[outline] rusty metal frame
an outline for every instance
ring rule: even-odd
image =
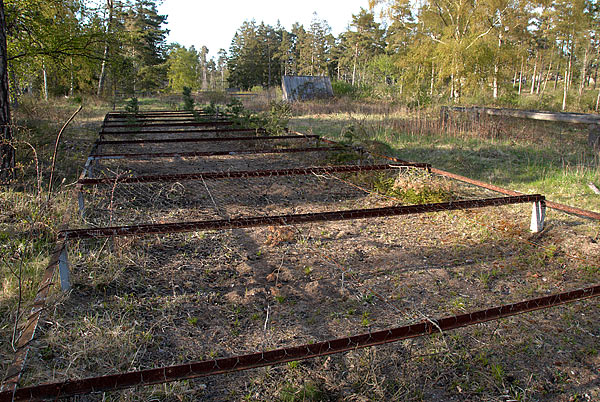
[[[398,165],[385,164],[379,165],[344,165],[322,166],[315,166],[303,168],[297,168],[266,170],[224,171],[193,173],[162,175],[152,175],[121,177],[83,178],[77,181],[78,185],[86,186],[102,184],[129,183],[174,182],[179,181],[209,179],[211,180],[220,179],[256,177],[267,177],[301,175],[341,173],[346,173],[368,171],[389,170],[408,167],[424,169],[429,169],[431,165],[420,163],[413,163],[409,162]]]
[[[132,236],[142,236],[146,235],[243,228],[266,226],[280,226],[320,222],[327,222],[395,216],[457,210],[534,202],[544,202],[544,196],[538,195],[526,195],[513,197],[504,197],[425,204],[365,209],[343,210],[328,212],[237,218],[229,219],[170,223],[164,224],[149,224],[82,229],[63,230],[59,232],[59,238],[64,240]]]
[[[42,312],[45,310],[49,291],[52,284],[55,273],[59,266],[60,257],[66,246],[66,242],[58,242],[48,264],[45,270],[36,295],[34,299],[32,308],[18,339],[14,359],[5,376],[0,391],[12,392],[16,389],[24,369],[30,348],[36,332]]]
[[[441,176],[450,178],[459,181],[473,185],[477,187],[483,188],[511,196],[516,196],[523,195],[524,193],[504,188],[488,183],[432,167],[430,171]],[[595,220],[600,220],[600,213],[571,206],[551,201],[546,201],[547,207],[570,214]],[[367,151],[374,156],[398,163],[407,163],[407,161],[398,158],[380,154],[371,151]],[[353,150],[354,148],[340,142],[320,137],[320,141],[327,143],[345,146]],[[302,136],[306,134],[294,131],[295,134]]]
[[[136,113],[132,113],[121,111],[114,111],[108,112],[106,116],[110,118],[117,117],[128,117],[151,116],[169,116],[188,115],[192,116],[196,113],[202,114],[207,114],[205,112],[198,110],[194,111],[182,110],[176,111],[154,110],[141,110]]]
[[[157,123],[150,122],[146,123],[142,123],[136,124],[137,123],[125,124],[114,124],[112,125],[106,124],[104,128],[106,129],[125,128],[146,127],[150,128],[161,127],[192,127],[215,126],[229,126],[234,124],[232,121],[223,119],[224,120],[214,120],[186,122]]]
[[[513,196],[432,204],[288,215],[154,225],[137,225],[91,229],[63,230],[59,232],[59,242],[45,273],[26,327],[20,338],[17,357],[0,394],[0,402],[15,400],[34,400],[67,397],[94,392],[107,391],[213,375],[323,356],[441,332],[585,299],[600,296],[600,285],[496,307],[471,313],[422,322],[396,328],[317,343],[240,356],[159,368],[22,388],[17,386],[41,313],[45,307],[46,299],[60,256],[64,252],[67,240],[88,238],[153,234],[215,229],[225,229],[271,225],[282,225],[370,218],[504,205],[531,202],[546,203],[542,195],[524,195],[511,191]],[[201,174],[148,176],[118,179],[118,182],[140,183],[167,180],[192,180],[204,178],[255,177],[295,174],[323,174],[346,171],[379,170],[375,167],[397,168],[390,165],[375,165],[358,167],[354,166],[235,172],[209,172]],[[108,114],[105,118],[100,135],[123,134],[133,134],[137,132],[105,132],[105,128],[133,127],[129,125],[107,125],[107,119],[118,114]],[[85,169],[77,186],[116,182],[116,178],[96,179],[85,179]],[[431,168],[428,164],[406,162],[396,158],[385,157],[396,163],[414,167]],[[161,124],[144,124],[139,127],[165,127]],[[159,116],[160,112],[149,111],[145,116]],[[138,132],[162,134],[168,131],[145,131]],[[435,173],[453,175],[437,169],[430,169]],[[177,121],[173,126],[188,126]],[[343,145],[337,142],[325,140],[331,144]],[[483,183],[468,179],[472,184]],[[467,179],[457,175],[456,180]],[[173,131],[177,133],[194,131]]]
[[[232,128],[227,129],[193,129],[171,130],[138,130],[116,131],[106,131],[102,130],[100,133],[100,136],[111,135],[119,136],[123,135],[146,134],[175,134],[198,133],[236,133],[234,132],[243,133],[263,133],[267,132],[263,129]]]
[[[301,148],[276,148],[252,150],[209,151],[168,152],[152,153],[122,153],[96,154],[90,155],[93,159],[138,159],[161,158],[186,157],[199,157],[222,156],[245,155],[277,154],[298,153],[325,152],[339,151],[345,149],[340,147],[305,147]]]
[[[210,138],[206,137],[192,138],[151,139],[125,140],[101,140],[96,142],[99,146],[104,145],[126,145],[147,144],[180,143],[223,142],[246,141],[261,141],[265,140],[269,141],[284,140],[318,139],[319,135],[307,135],[303,136],[293,135],[280,135],[278,136],[251,136],[229,137],[214,137]],[[242,129],[241,131],[255,132],[255,130],[248,130]],[[226,132],[234,132],[231,130],[223,130]]]
[[[278,349],[269,351],[177,365],[75,380],[71,380],[21,388],[13,392],[0,392],[0,402],[23,400],[37,400],[65,398],[83,394],[112,391],[140,386],[146,386],[240,371],[330,355],[435,334],[531,312],[600,296],[600,285],[551,295],[499,306],[464,314],[435,319],[425,320],[414,324],[309,344]]]

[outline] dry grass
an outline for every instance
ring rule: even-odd
[[[597,283],[600,278],[600,225],[550,211],[546,230],[537,236],[528,233],[530,205],[307,225],[204,232],[106,240],[91,240],[69,244],[73,281],[72,293],[55,292],[30,358],[24,384],[84,377],[234,355],[344,336],[487,307]],[[429,337],[271,368],[86,397],[82,400],[279,400],[283,401],[326,400],[569,401],[599,399],[598,301],[592,300]],[[311,124],[315,131],[339,126],[351,135],[345,139],[380,149],[421,156],[431,150],[446,151],[462,170],[466,162],[457,163],[457,157],[466,155],[484,165],[503,155],[465,147],[471,140],[463,135],[439,140],[424,114],[407,118],[390,110],[388,117],[359,115],[297,118],[297,124]],[[366,175],[351,182],[365,188],[361,197],[351,198],[339,189],[328,202],[337,207],[389,205],[406,190],[411,190],[420,200],[433,194],[439,200],[490,196],[484,191],[433,176],[407,172],[401,176]],[[244,205],[244,193],[253,190],[229,183],[229,188],[215,188],[211,195],[225,215],[257,213],[258,194],[250,194]],[[285,208],[309,212],[329,205],[305,198],[309,190],[273,180],[266,186],[290,199]],[[395,125],[413,130],[403,148],[385,138],[398,139],[387,127]],[[170,192],[163,212],[172,213],[184,194],[179,187]],[[55,214],[64,216],[74,204],[65,196],[54,201],[61,206]],[[188,167],[173,160],[163,168],[176,170]],[[67,160],[60,168],[63,177],[71,178]],[[516,144],[523,144],[536,136],[528,132]],[[16,222],[4,217],[2,230]],[[10,209],[18,212],[17,201],[10,201]],[[60,194],[68,194],[68,187],[59,187]],[[7,335],[6,319],[2,335]]]

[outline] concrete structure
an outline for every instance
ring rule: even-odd
[[[333,97],[333,91],[330,78],[326,76],[283,76],[282,81],[283,99],[286,101],[294,101],[327,98]]]

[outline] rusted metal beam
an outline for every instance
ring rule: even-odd
[[[228,126],[233,125],[233,122],[226,120],[213,120],[209,121],[180,122],[164,123],[143,123],[135,124],[137,123],[127,124],[106,124],[104,127],[105,129],[126,128],[147,127],[145,128],[168,127],[193,127],[216,126]]]
[[[195,111],[197,113],[205,113],[200,110],[193,111],[183,110],[178,111],[166,110],[141,110],[136,113],[133,113],[121,111],[112,111],[106,114],[109,117],[118,116],[133,117],[137,116],[154,115],[161,115],[161,116],[165,115],[169,116],[170,115],[180,115],[182,114],[193,115]]]
[[[397,169],[399,167],[408,167],[428,169],[430,165],[419,163],[404,163],[400,166],[387,164],[379,165],[352,165],[330,166],[318,166],[302,168],[297,168],[270,170],[225,171],[195,173],[183,174],[161,175],[152,175],[125,177],[120,178],[116,177],[108,177],[91,179],[89,178],[80,179],[77,183],[85,186],[102,184],[127,183],[173,182],[192,180],[198,180],[207,179],[211,180],[235,178],[262,177],[320,174],[343,173]]]
[[[173,223],[167,224],[152,224],[106,227],[101,228],[64,230],[59,233],[59,237],[63,239],[75,239],[100,238],[126,236],[140,236],[158,234],[215,230],[269,226],[282,226],[286,225],[374,218],[466,209],[534,202],[544,202],[544,197],[540,195],[528,195],[515,197],[505,197],[427,204],[364,209],[346,210],[327,212],[283,215],[239,218],[231,219]]]
[[[188,122],[192,122],[197,121],[195,116],[183,116],[181,117],[166,118],[158,117],[154,118],[142,117],[138,117],[134,119],[128,118],[112,118],[107,121],[109,127],[114,124],[128,124],[126,125],[135,124],[160,123],[169,123]],[[214,116],[204,116],[209,121],[208,117],[214,118]]]
[[[177,134],[200,133],[263,133],[267,132],[263,129],[232,128],[226,129],[194,129],[172,130],[165,130],[161,129],[157,130],[141,130],[113,131],[105,131],[103,130],[100,132],[101,136],[107,135],[120,136],[124,135],[145,134]]]
[[[53,278],[59,265],[59,260],[61,255],[65,249],[65,242],[58,242],[44,273],[29,316],[23,329],[22,330],[18,340],[14,359],[3,381],[0,391],[6,391],[9,395],[15,390],[22,374],[27,358],[30,349],[31,343],[34,338],[39,322],[42,313],[46,307],[47,300],[50,288],[53,282]]]
[[[344,149],[339,147],[305,147],[303,148],[289,148],[253,150],[240,150],[218,151],[201,151],[179,152],[147,153],[122,153],[100,154],[95,154],[90,157],[95,159],[139,159],[162,158],[185,157],[198,157],[221,156],[248,155],[273,154],[298,153],[325,152],[339,151]]]
[[[145,386],[241,371],[261,367],[308,359],[346,352],[353,350],[396,342],[402,340],[435,334],[531,312],[600,296],[600,285],[546,296],[449,317],[427,320],[412,324],[369,333],[269,351],[171,366],[89,378],[52,383],[18,389],[14,392],[0,393],[0,402],[31,400],[57,399],[98,392],[107,392],[139,386]]]
[[[430,171],[436,174],[463,182],[482,188],[488,189],[500,193],[512,196],[524,195],[524,193],[518,192],[513,190],[507,189],[488,183],[432,167]],[[546,201],[546,206],[550,208],[581,217],[597,220],[600,220],[600,213],[575,207],[551,201]],[[383,155],[369,151],[369,153],[376,157],[392,161],[398,163],[406,163],[407,161],[394,157]],[[321,141],[331,144],[345,145],[339,142],[323,138],[321,138]],[[292,132],[301,135],[305,135],[299,132]]]
[[[182,138],[158,139],[115,140],[105,140],[97,141],[97,145],[125,145],[148,144],[177,143],[192,143],[215,142],[255,141],[264,141],[291,140],[318,139],[319,135],[306,135],[302,137],[295,135],[263,136],[254,135],[256,136],[224,137],[220,137]],[[255,132],[255,130],[244,130],[244,132]],[[230,132],[232,130],[223,130],[226,132]]]

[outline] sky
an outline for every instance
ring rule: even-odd
[[[299,2],[293,2],[286,0],[163,0],[163,4],[159,8],[159,13],[168,15],[167,27],[170,31],[167,42],[176,42],[187,47],[193,45],[199,50],[204,44],[209,50],[209,57],[215,56],[220,48],[228,50],[236,30],[241,26],[244,21],[254,19],[258,24],[262,21],[270,25],[276,26],[278,19],[282,26],[290,30],[293,23],[299,22],[308,28],[313,16],[313,12],[317,12],[319,19],[324,19],[329,23],[335,36],[344,31],[352,20],[352,15],[359,12],[361,7],[368,9],[368,0],[303,0]]]

